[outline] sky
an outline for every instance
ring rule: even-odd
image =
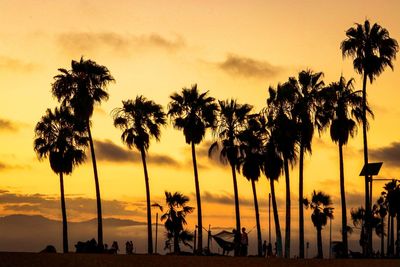
[[[345,31],[357,22],[361,23],[367,18],[389,30],[391,37],[400,40],[400,25],[398,21],[399,1],[360,1],[272,1],[262,0],[236,1],[232,0],[202,1],[126,1],[51,0],[25,1],[0,0],[0,216],[15,214],[39,214],[51,219],[60,219],[59,200],[59,179],[51,170],[47,160],[39,161],[33,150],[34,128],[47,108],[54,108],[58,104],[51,94],[51,85],[60,68],[70,68],[71,60],[90,59],[108,68],[116,81],[108,86],[109,100],[96,107],[92,120],[104,216],[145,221],[145,189],[142,166],[137,151],[130,151],[121,143],[120,130],[114,128],[110,114],[113,109],[122,105],[122,101],[143,95],[167,108],[170,94],[197,83],[199,89],[220,100],[232,98],[253,105],[253,111],[257,112],[265,106],[269,86],[274,86],[305,69],[324,72],[325,84],[337,81],[342,73],[347,79],[354,77],[357,89],[361,89],[361,78],[353,69],[351,60],[341,58],[340,43],[345,37]],[[394,61],[394,71],[388,69],[367,88],[369,102],[375,114],[368,135],[370,161],[384,161],[379,178],[398,178],[400,154],[399,126],[395,123],[400,114],[398,86],[400,79],[398,62]],[[190,148],[185,143],[183,134],[169,124],[162,132],[161,142],[152,141],[149,151],[149,170],[152,201],[162,203],[164,191],[179,191],[191,197],[191,206],[196,206]],[[200,182],[203,205],[203,224],[213,227],[234,227],[233,185],[229,167],[207,157],[207,150],[214,138],[210,132],[197,148]],[[332,223],[334,240],[340,239],[340,212],[338,148],[330,139],[328,131],[314,137],[312,155],[306,155],[304,193],[309,197],[313,190],[322,190],[332,195],[336,216]],[[69,221],[77,222],[95,217],[95,190],[91,164],[89,159],[64,180]],[[350,210],[363,204],[363,178],[358,176],[363,165],[361,127],[359,133],[344,149],[347,205]],[[255,224],[251,184],[239,174],[238,182],[241,205],[242,224],[251,230]],[[292,223],[292,255],[297,255],[297,231],[298,165],[291,170]],[[263,239],[267,239],[269,185],[263,176],[257,184],[257,193],[259,198]],[[281,226],[284,233],[284,180],[282,176],[276,187]],[[305,213],[306,221],[306,239],[315,248],[316,233],[308,209]],[[373,191],[375,198],[381,193],[383,182],[376,182]],[[196,218],[195,214],[189,216],[188,228],[193,230]],[[358,233],[349,237],[356,244]],[[327,241],[328,230],[323,233]]]

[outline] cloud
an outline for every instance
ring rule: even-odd
[[[60,199],[54,196],[39,194],[17,194],[4,190],[0,192],[0,207],[5,211],[15,213],[26,212],[24,213],[45,214],[57,214],[60,209]],[[144,216],[145,214],[143,207],[136,207],[132,209],[131,204],[127,202],[115,200],[104,200],[103,198],[102,203],[104,214],[115,216]],[[88,216],[95,216],[96,212],[96,199],[81,197],[66,197],[66,203],[69,215],[70,214],[80,215],[85,214]]]
[[[0,118],[0,131],[5,131],[14,132],[18,131],[19,127],[18,124],[12,121],[5,119]],[[0,67],[1,69],[1,65]]]
[[[124,35],[112,32],[69,32],[58,35],[56,41],[58,46],[59,46],[66,51],[71,52],[79,52],[79,53],[97,50],[98,49],[110,49],[116,52],[126,55],[126,53],[133,51],[136,49],[144,49],[155,48],[167,50],[171,52],[177,51],[185,46],[185,43],[182,37],[178,35],[173,39],[168,39],[155,33],[147,35]]]
[[[245,77],[264,78],[271,78],[277,76],[281,72],[281,68],[274,66],[269,63],[265,61],[261,61],[247,57],[243,57],[238,55],[230,54],[226,58],[223,62],[218,63],[219,68],[231,75],[240,75]]]
[[[234,198],[233,194],[227,194],[229,193],[221,194],[214,194],[210,192],[206,191],[204,191],[201,196],[207,204],[208,203],[226,205],[234,205]],[[241,197],[239,199],[240,205],[247,206],[253,206],[253,202],[254,203],[252,199],[248,199]]]
[[[385,147],[377,148],[373,149],[369,149],[369,153],[372,159],[383,161],[385,165],[387,165],[393,167],[398,167],[400,162],[400,142],[392,142],[391,144]]]
[[[31,63],[22,61],[22,60],[10,57],[0,55],[0,71],[8,71],[27,72],[31,72],[37,69],[39,67],[35,64]]]
[[[7,163],[3,162],[0,161],[0,172],[3,171],[13,170],[18,169],[28,169],[31,167],[28,165],[11,165]]]
[[[94,141],[95,145],[96,153],[97,158],[102,161],[115,162],[126,163],[124,162],[137,163],[141,162],[141,157],[138,151],[133,150],[129,150],[119,146],[107,139],[103,141],[97,140]],[[175,166],[179,166],[179,163],[174,159],[169,156],[160,154],[149,153],[147,156],[148,158],[148,163],[150,164]]]

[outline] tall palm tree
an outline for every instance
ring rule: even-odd
[[[121,129],[123,132],[121,136],[122,141],[131,149],[134,147],[141,153],[142,162],[143,166],[146,190],[147,212],[148,234],[148,253],[153,254],[152,235],[151,213],[149,180],[146,161],[146,152],[148,151],[150,144],[150,139],[155,138],[158,142],[161,134],[160,127],[166,125],[166,115],[163,111],[163,107],[150,100],[148,100],[143,96],[137,96],[135,100],[122,101],[123,108],[117,108],[112,111],[112,115],[114,120],[114,126]]]
[[[93,113],[95,104],[99,104],[104,100],[108,100],[107,85],[114,80],[109,71],[105,66],[99,65],[95,62],[91,60],[85,60],[81,57],[80,61],[71,60],[71,70],[59,69],[60,74],[54,77],[55,81],[52,85],[52,93],[62,105],[69,106],[72,108],[75,117],[80,120],[85,124],[89,139],[92,162],[94,174],[96,194],[98,225],[98,242],[100,249],[103,245],[102,211],[99,181],[94,146],[91,131],[91,117]]]
[[[389,36],[389,31],[376,23],[371,26],[369,20],[365,20],[363,24],[356,23],[354,27],[349,28],[346,32],[346,39],[341,44],[342,55],[353,58],[353,65],[356,72],[362,75],[363,79],[363,89],[362,93],[363,103],[363,111],[362,115],[363,119],[363,136],[364,158],[364,165],[368,164],[367,126],[367,121],[366,117],[367,109],[367,101],[366,97],[367,77],[372,84],[372,81],[383,72],[386,67],[393,69],[393,61],[396,57],[396,54],[398,50],[398,45],[397,41]],[[366,239],[368,246],[366,253],[368,256],[372,251],[372,229],[369,225],[368,216],[371,212],[371,200],[369,200],[368,174],[366,172],[365,177],[365,204],[367,216],[366,227],[368,232]]]
[[[259,214],[259,209],[256,190],[255,182],[257,182],[261,174],[261,171],[263,160],[261,152],[262,148],[262,140],[260,137],[260,130],[262,130],[258,120],[258,116],[252,116],[247,122],[247,127],[239,135],[241,156],[238,162],[238,169],[242,171],[243,175],[251,182],[253,194],[255,213],[257,233],[257,240],[258,256],[262,256],[262,245],[261,230]]]
[[[328,219],[333,219],[333,207],[331,207],[332,203],[331,198],[329,195],[322,192],[321,191],[317,192],[314,190],[311,197],[310,201],[306,199],[304,201],[304,205],[312,210],[311,218],[313,223],[317,230],[317,243],[318,251],[317,258],[323,258],[322,239],[322,229],[327,223]]]
[[[277,150],[273,135],[270,135],[264,148],[263,153],[263,162],[262,169],[264,173],[269,180],[270,183],[271,197],[273,209],[273,214],[274,218],[277,250],[277,256],[282,258],[282,238],[279,219],[274,183],[276,181],[278,181],[279,177],[282,173],[283,169],[283,160],[280,154]]]
[[[274,136],[274,140],[277,150],[283,159],[283,163],[285,176],[286,190],[286,206],[285,229],[285,247],[284,254],[285,258],[290,258],[290,232],[291,210],[290,187],[290,183],[289,164],[293,165],[297,158],[297,146],[299,138],[298,130],[298,126],[293,117],[293,107],[296,100],[297,94],[293,79],[289,79],[289,81],[283,84],[278,84],[277,88],[270,87],[269,92],[270,96],[267,100],[267,106],[266,110],[268,121],[268,125],[271,135]]]
[[[322,78],[324,73],[320,72],[315,73],[310,70],[303,70],[298,75],[298,81],[294,80],[294,85],[297,89],[298,95],[294,104],[293,113],[299,128],[299,206],[299,257],[304,259],[304,223],[303,200],[304,196],[303,191],[303,179],[304,154],[308,152],[311,154],[312,149],[312,140],[314,133],[314,127],[317,127],[320,132],[326,124],[320,119],[326,117],[316,113],[319,111],[320,93],[324,85]]]
[[[70,109],[66,107],[61,107],[54,110],[47,109],[45,114],[37,124],[35,128],[35,132],[34,149],[39,159],[49,158],[51,168],[55,173],[59,175],[60,181],[62,219],[63,231],[63,252],[68,254],[68,232],[64,188],[63,174],[71,174],[74,167],[84,162],[85,158],[85,154],[84,150],[87,143],[87,138],[84,134],[84,128],[80,127],[72,115]]]
[[[332,83],[322,91],[324,100],[323,108],[330,118],[331,122],[330,130],[330,134],[332,141],[338,144],[339,151],[340,179],[341,208],[342,216],[342,238],[344,253],[346,257],[348,252],[347,227],[347,214],[345,188],[344,166],[343,153],[343,148],[347,143],[350,137],[354,137],[357,131],[357,122],[361,124],[362,118],[362,98],[361,91],[354,91],[353,79],[349,79],[348,83],[342,75],[338,82]],[[369,108],[367,110],[371,112]]]
[[[166,247],[171,247],[171,241],[172,239],[175,254],[180,254],[180,248],[179,243],[181,242],[185,245],[191,247],[189,242],[193,240],[193,235],[183,228],[187,224],[186,219],[186,215],[193,213],[194,208],[187,205],[189,201],[189,198],[178,192],[172,193],[165,191],[166,203],[166,207],[167,209],[160,219],[164,222],[165,228],[167,232],[167,236]],[[163,213],[164,207],[158,204],[153,204],[153,206],[158,206]]]
[[[183,88],[181,94],[175,93],[170,96],[171,100],[168,106],[168,114],[172,120],[174,128],[183,131],[186,143],[191,145],[192,157],[195,182],[197,206],[198,224],[198,253],[202,253],[202,232],[203,228],[202,223],[202,216],[200,190],[197,167],[195,145],[200,143],[204,139],[207,128],[215,129],[216,125],[216,113],[218,109],[213,97],[208,96],[208,91],[200,94],[197,88],[197,83],[190,88]]]
[[[230,99],[232,100],[219,101],[218,125],[215,132],[219,140],[218,140],[212,144],[209,150],[210,155],[220,150],[220,160],[224,163],[230,163],[233,181],[235,205],[236,225],[236,231],[240,232],[241,228],[240,223],[240,217],[239,200],[236,173],[236,167],[238,162],[240,146],[238,138],[240,133],[244,128],[247,117],[253,106],[246,104],[239,104],[236,100]]]

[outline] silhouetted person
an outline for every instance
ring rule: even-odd
[[[119,250],[119,247],[117,241],[113,241],[110,251],[112,254],[117,254]]]
[[[133,254],[133,242],[131,241],[127,241],[125,245],[126,245],[126,254],[131,255],[129,254]]]
[[[262,246],[263,256],[264,257],[266,257],[267,253],[267,243],[265,239]]]
[[[241,248],[241,256],[247,256],[248,252],[248,236],[246,232],[246,228],[244,226],[242,229],[241,240],[241,244],[240,242]]]
[[[267,248],[267,257],[270,258],[273,256],[272,248],[272,244],[270,243],[268,243]]]
[[[275,253],[274,251],[274,254],[277,255],[277,242],[275,242],[274,249]]]
[[[233,229],[232,232],[234,235],[234,241],[233,239],[234,247],[234,256],[240,256],[240,250],[241,236],[240,232],[236,231],[236,229]]]

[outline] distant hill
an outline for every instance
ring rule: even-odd
[[[50,244],[55,246],[59,252],[62,244],[61,235],[62,237],[62,226],[61,221],[51,219],[38,215],[10,215],[8,216],[0,217],[0,231],[1,235],[0,242],[0,251],[19,251],[38,252],[46,246]],[[104,238],[105,242],[111,244],[114,240],[119,242],[120,246],[123,250],[125,242],[132,239],[138,252],[145,249],[146,223],[132,220],[113,218],[103,218],[104,234]],[[68,222],[69,240],[69,247],[70,251],[75,251],[74,245],[79,241],[85,241],[93,238],[97,238],[97,218],[80,222]]]

